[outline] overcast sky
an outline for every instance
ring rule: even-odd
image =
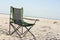
[[[60,0],[0,0],[0,13],[3,13],[10,14],[10,6],[21,8],[22,6],[24,10],[24,16],[31,16],[38,17],[49,18],[56,19],[60,19]]]

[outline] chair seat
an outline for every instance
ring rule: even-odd
[[[21,26],[26,26],[24,27],[29,26],[33,26],[35,24],[32,24],[24,22],[24,24],[23,22]]]
[[[14,23],[25,27],[28,26],[26,27],[31,26],[35,25],[34,24],[28,23],[23,21],[22,23],[21,21],[15,22],[11,21],[11,23]]]

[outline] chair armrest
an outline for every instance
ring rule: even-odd
[[[36,18],[34,24],[35,24],[37,20]]]
[[[23,18],[28,20],[32,20],[35,21],[33,20],[39,21],[39,19],[35,19],[27,18]]]
[[[36,21],[39,21],[39,19],[35,19],[25,18],[24,19],[35,21],[34,23],[35,25]]]

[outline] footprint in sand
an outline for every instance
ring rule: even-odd
[[[57,24],[57,21],[54,21],[53,24]]]

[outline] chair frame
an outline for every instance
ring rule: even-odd
[[[11,23],[14,23],[10,21],[9,23],[9,35],[11,35],[15,33],[16,32],[20,38],[24,37],[28,32],[32,34],[33,35],[30,31],[30,29],[34,26],[37,20],[38,21],[40,20],[36,19],[34,20],[35,19],[30,19],[35,21],[34,24],[34,25],[32,25],[29,29],[26,25],[25,27],[27,30],[23,33],[23,26],[19,25],[18,26],[16,29],[15,26]],[[21,32],[18,30],[19,28],[22,27],[22,33],[20,34],[18,34]],[[11,25],[12,26],[14,30],[11,34]],[[28,18],[22,18],[24,19],[31,20]],[[11,12],[10,14],[10,19],[11,21]],[[18,31],[20,32],[18,33],[17,31]],[[12,20],[14,20],[13,18]],[[21,36],[22,35],[24,36]]]

